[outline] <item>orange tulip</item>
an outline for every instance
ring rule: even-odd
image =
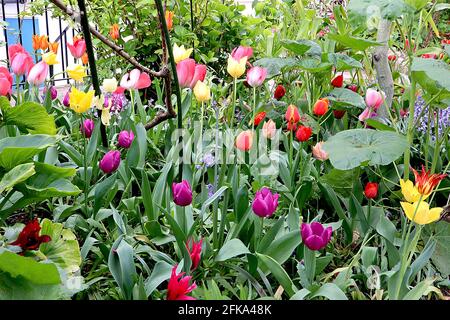
[[[33,50],[37,51],[38,49],[39,51],[40,45],[40,36],[38,35],[32,35],[32,44]]]
[[[165,18],[168,30],[170,31],[173,27],[173,22],[174,12],[172,11],[167,10],[165,13]]]
[[[110,28],[109,34],[111,38],[111,39],[116,40],[120,39],[119,38],[119,28],[118,24],[113,24]]]
[[[49,44],[48,40],[48,36],[44,35],[42,35],[40,41],[40,49],[43,50],[43,51],[48,49]]]
[[[88,64],[88,56],[86,52],[82,55],[81,59],[83,64],[86,65]]]
[[[317,116],[322,116],[327,113],[329,105],[329,103],[328,99],[324,98],[323,99],[319,99],[314,105],[313,109],[313,113]]]
[[[295,130],[297,128],[297,124],[300,120],[300,116],[298,108],[294,105],[289,105],[285,114],[285,118],[288,123],[288,125],[287,127],[289,131]]]
[[[49,45],[49,50],[56,54],[58,53],[59,43],[57,42],[49,42],[48,47]]]

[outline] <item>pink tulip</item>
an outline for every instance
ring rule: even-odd
[[[93,132],[95,125],[94,121],[91,119],[85,119],[80,129],[81,133],[87,138],[90,138]]]
[[[121,155],[119,151],[115,150],[110,150],[112,151],[107,152],[100,161],[99,164],[100,169],[106,174],[114,172],[119,167],[121,160]]]
[[[312,148],[312,153],[314,157],[315,158],[322,161],[326,161],[329,157],[328,153],[322,148],[323,144],[323,142],[319,142],[313,147]]]
[[[236,61],[240,61],[243,57],[247,57],[247,62],[253,53],[253,49],[251,47],[239,46],[239,47],[234,49],[231,54],[231,55]]]
[[[236,148],[242,151],[247,151],[251,149],[253,142],[253,133],[251,130],[247,130],[242,132],[237,136],[236,141]]]
[[[86,44],[84,39],[82,39],[76,38],[73,43],[74,44],[67,43],[67,46],[71,53],[73,57],[77,59],[81,58],[86,51]]]
[[[135,89],[137,90],[149,87],[151,84],[151,80],[148,74],[147,73],[143,73],[138,69],[134,69],[129,73],[125,74],[122,78],[120,82],[120,87],[122,87],[129,90],[131,89]]]
[[[377,114],[377,113],[373,111],[371,107],[367,107],[358,117],[359,121],[364,122],[368,119],[369,119],[376,116]]]
[[[47,76],[49,69],[49,67],[43,60],[32,67],[28,74],[27,81],[32,85],[38,86],[44,82]]]
[[[369,89],[366,91],[366,95],[365,99],[367,107],[374,109],[372,110],[377,110],[383,102],[384,98],[382,94],[379,92],[373,89]]]
[[[121,147],[128,149],[131,145],[134,139],[134,134],[132,130],[128,131],[124,130],[119,133],[118,141],[118,145]]]
[[[267,69],[260,67],[256,66],[251,68],[247,71],[247,75],[246,79],[248,84],[252,87],[258,87],[262,85],[267,75]]]
[[[193,88],[198,81],[203,81],[206,75],[206,66],[204,65],[196,64],[195,60],[190,58],[182,60],[178,63],[176,67],[178,79],[179,84],[181,88]]]
[[[31,56],[20,44],[9,46],[8,50],[9,58],[12,70],[15,75],[20,76],[26,74],[28,74],[30,70],[33,66],[33,60]]]
[[[275,123],[273,120],[269,119],[268,121],[264,123],[262,129],[262,133],[265,138],[271,139],[275,136],[277,128]]]
[[[11,93],[11,90],[13,81],[12,77],[7,68],[0,66],[0,96],[6,96],[6,95]]]

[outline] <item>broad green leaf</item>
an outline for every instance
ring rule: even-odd
[[[230,240],[225,243],[219,251],[215,259],[215,261],[219,262],[221,261],[225,261],[239,255],[246,254],[250,253],[250,252],[247,247],[243,244],[241,240],[235,238]]]
[[[313,73],[326,71],[332,68],[332,64],[329,62],[323,62],[319,59],[313,58],[302,58],[298,63],[298,67],[306,71]]]
[[[328,61],[332,63],[336,67],[336,71],[342,71],[356,69],[362,69],[362,64],[358,61],[351,57],[345,54],[339,53],[328,53],[327,56]]]
[[[22,256],[8,251],[0,252],[0,271],[8,273],[15,278],[22,277],[28,281],[38,285],[47,285],[60,284],[61,282],[59,273],[55,265],[51,263],[40,263],[31,258]]]
[[[33,134],[41,134],[56,135],[56,128],[54,118],[53,116],[48,114],[45,107],[35,102],[29,101],[17,106],[5,110],[4,115],[4,122],[9,125],[16,125],[19,129],[23,131],[27,131]]]
[[[137,278],[136,270],[134,262],[134,252],[132,247],[120,236],[115,242],[112,247],[109,255],[108,262],[108,267],[116,282],[119,286],[125,299],[129,300],[132,296],[132,292],[135,282]]]
[[[424,227],[423,232],[424,237],[427,241],[431,237],[436,241],[436,245],[435,249],[431,258],[434,264],[437,268],[443,277],[448,277],[450,274],[450,264],[448,263],[450,260],[450,224],[444,221],[439,222],[427,225]]]
[[[292,256],[292,254],[301,242],[300,230],[295,230],[281,236],[272,242],[269,246],[265,248],[260,252],[272,258],[278,262],[278,263],[283,264],[288,258]]]
[[[319,178],[320,181],[323,182],[332,187],[335,192],[344,196],[344,197],[348,197],[351,193],[353,188],[353,184],[359,175],[359,171],[357,169],[349,170],[339,170],[334,168]]]
[[[34,163],[27,163],[16,166],[5,174],[2,178],[0,182],[0,194],[5,190],[9,190],[15,185],[19,183],[24,181],[30,177],[35,174]]]
[[[434,288],[432,285],[434,281],[433,279],[428,278],[420,282],[401,299],[404,300],[419,300],[422,296],[428,294],[431,290],[432,292]]]
[[[327,99],[331,101],[334,108],[339,109],[350,109],[356,107],[362,109],[366,107],[365,101],[364,101],[363,97],[349,89],[345,88],[335,88],[328,94]]]
[[[145,164],[145,159],[147,151],[147,132],[144,127],[143,123],[139,123],[135,125],[134,135],[135,133],[135,138],[127,154],[127,161],[129,166],[135,168],[143,168]]]
[[[337,42],[344,46],[355,50],[362,51],[363,51],[369,48],[369,47],[381,45],[378,42],[361,38],[359,37],[352,36],[348,34],[338,34],[328,33],[328,38]]]
[[[348,300],[348,299],[345,294],[336,284],[332,283],[325,283],[317,290],[311,293],[312,294],[308,297],[310,298],[321,297],[325,297],[330,300]]]
[[[365,121],[367,125],[372,127],[378,130],[383,131],[391,131],[395,132],[395,129],[387,125],[376,120],[371,118],[366,120]]]
[[[414,58],[411,67],[411,72],[414,79],[419,83],[421,87],[431,95],[438,95],[438,100],[450,99],[450,66],[446,63],[440,60],[419,58]]]
[[[281,42],[282,46],[296,54],[300,56],[305,54],[310,55],[316,56],[320,56],[322,51],[320,46],[315,42],[311,40],[290,40],[286,39],[288,40],[282,40]]]
[[[404,152],[408,146],[406,139],[403,135],[398,134],[394,132],[384,131],[378,131],[367,129],[353,129],[340,132],[329,139],[324,143],[323,148],[329,155],[329,159],[334,167],[341,170],[349,170],[362,165],[387,165],[398,159]]]
[[[145,284],[145,289],[147,296],[150,296],[155,289],[163,282],[169,279],[170,279],[171,273],[173,266],[168,263],[164,261],[158,261],[155,265],[153,269],[152,274],[146,279]]]
[[[377,15],[385,19],[392,20],[398,18],[407,13],[412,13],[412,8],[406,4],[404,0],[394,0],[396,1],[388,0],[351,0],[347,7],[347,9],[351,18],[355,18],[364,19],[369,18],[372,16]],[[418,0],[411,0],[416,1]]]
[[[9,137],[0,140],[0,166],[10,170],[17,165],[28,161],[35,155],[51,146],[54,146],[57,140],[56,138],[48,135],[27,135],[23,136]]]
[[[263,67],[267,69],[267,78],[271,78],[281,73],[283,69],[290,67],[294,67],[297,65],[298,61],[297,59],[291,58],[263,58],[254,62],[254,65],[257,66]]]
[[[256,253],[258,259],[261,264],[266,270],[270,270],[270,272],[277,280],[287,293],[289,297],[293,296],[297,290],[291,279],[287,273],[277,261],[270,257],[264,254]]]
[[[48,219],[44,219],[41,223],[41,235],[50,235],[51,241],[40,245],[40,251],[51,261],[68,272],[74,273],[79,270],[81,263],[81,257],[79,245],[76,237],[70,229],[63,228],[63,225],[59,223],[53,223]]]

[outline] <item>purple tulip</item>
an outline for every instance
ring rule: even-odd
[[[134,135],[133,131],[126,131],[124,130],[119,133],[118,141],[118,145],[121,147],[128,149],[131,145],[134,139]]]
[[[324,228],[322,224],[318,222],[312,222],[311,224],[303,223],[301,226],[301,234],[303,242],[309,250],[320,250],[326,247],[329,242],[331,238],[332,232],[332,228],[330,227]]]
[[[58,92],[57,91],[55,87],[53,86],[51,86],[50,89],[50,94],[51,100],[55,100],[57,97]],[[44,94],[47,94],[47,89],[48,91],[47,86],[44,90]]]
[[[114,172],[119,166],[120,165],[121,157],[120,151],[114,150],[110,150],[112,151],[107,152],[100,161],[99,164],[100,169],[106,174]]]
[[[93,120],[91,119],[85,119],[80,129],[81,133],[87,138],[90,138],[94,129],[95,124]]]
[[[172,190],[174,203],[180,206],[187,206],[191,204],[192,202],[192,191],[188,181],[184,180],[180,183],[175,183],[175,181],[172,185]]]
[[[279,195],[277,194],[272,194],[268,188],[265,187],[260,190],[256,192],[252,205],[253,212],[257,215],[261,217],[268,217],[272,215],[277,208]]]
[[[70,95],[70,89],[65,95],[63,99],[63,102],[62,102],[65,107],[69,107],[70,105],[70,98],[69,93]]]

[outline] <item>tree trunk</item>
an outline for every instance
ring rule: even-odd
[[[388,43],[390,36],[391,26],[391,22],[385,19],[381,19],[379,24],[377,38],[377,42],[382,43],[382,45],[375,48],[373,56],[373,60],[377,75],[377,80],[380,86],[381,90],[383,90],[386,96],[385,103],[379,108],[378,115],[381,117],[386,118],[388,117],[388,113],[391,107],[394,93],[394,84],[392,74],[388,60]]]

